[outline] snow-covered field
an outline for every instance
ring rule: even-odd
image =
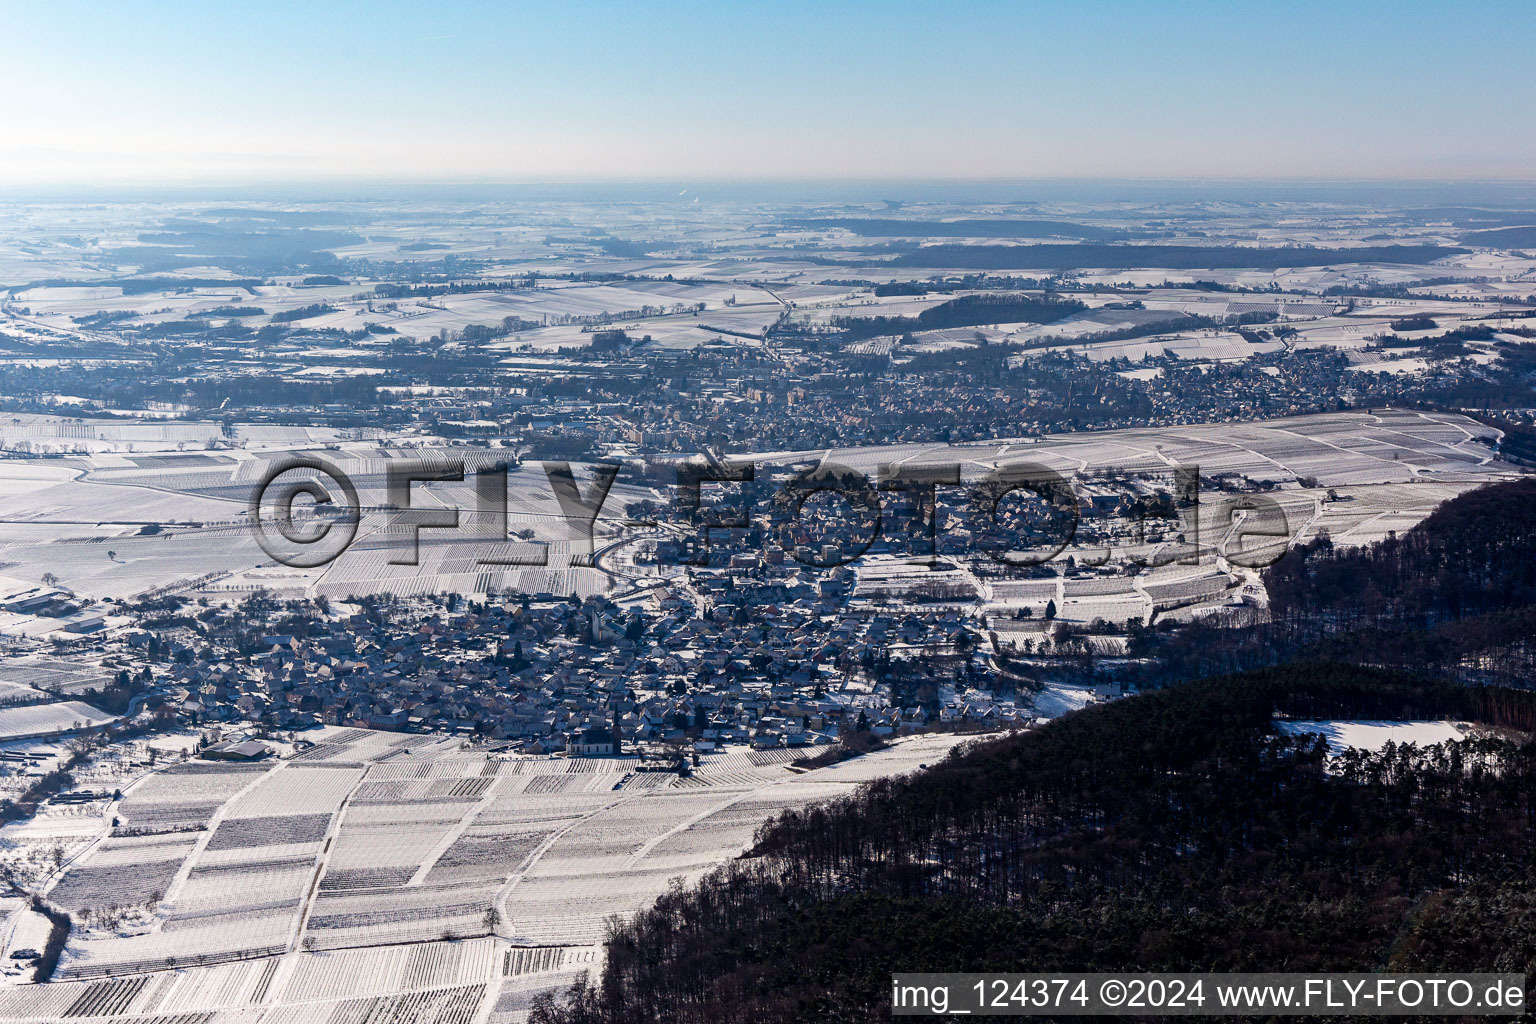
[[[249,449],[130,455],[125,450],[53,461],[0,460],[0,558],[7,576],[31,586],[49,572],[80,596],[127,598],[163,587],[236,598],[259,587],[288,594],[324,594],[478,592],[491,588],[562,594],[601,592],[609,582],[602,572],[570,564],[582,544],[572,531],[543,473],[534,465],[509,475],[509,529],[530,531],[548,546],[548,566],[520,568],[483,563],[486,557],[528,557],[536,548],[490,536],[476,506],[473,482],[418,485],[419,501],[462,509],[461,529],[423,531],[419,565],[391,565],[401,540],[380,506],[390,452],[372,443],[350,442],[326,453],[352,477],[366,510],[353,545],[336,562],[312,571],[277,566],[254,541],[246,509],[258,481],[282,445],[311,448],[326,438],[301,436],[283,428],[241,428],[235,432]],[[1197,465],[1204,476],[1228,472],[1282,486],[1271,495],[1284,506],[1289,530],[1305,538],[1325,527],[1336,538],[1358,543],[1410,527],[1444,499],[1505,473],[1492,459],[1492,429],[1457,415],[1386,410],[1375,413],[1339,413],[1270,421],[1098,432],[961,445],[899,445],[835,450],[830,459],[873,475],[881,464],[962,463],[967,480],[1010,462],[1036,463],[1075,477],[1120,472],[1168,473],[1173,464]],[[598,533],[612,537],[627,502],[655,495],[621,476],[604,505]],[[1210,494],[1202,501],[1202,537],[1219,538],[1232,523],[1224,495]],[[491,460],[499,450],[436,446],[404,452],[418,458]],[[1117,605],[1083,612],[1118,618],[1127,609]],[[822,452],[773,453],[776,458],[819,458]],[[1315,476],[1315,489],[1298,489],[1296,480]],[[1324,501],[1330,487],[1342,500]]]
[[[1048,683],[1034,698],[1033,708],[1036,717],[1048,719],[1059,717],[1067,713],[1084,707],[1094,702],[1094,694],[1091,688],[1058,683]]]
[[[1389,742],[1400,744],[1410,743],[1425,746],[1466,738],[1468,727],[1465,723],[1446,721],[1359,721],[1337,720],[1282,720],[1275,723],[1278,730],[1291,735],[1316,734],[1324,736],[1333,750],[1352,748],[1363,750],[1379,750]]]
[[[0,708],[0,740],[56,735],[81,728],[93,728],[115,720],[117,716],[106,714],[91,706],[77,701],[64,701],[52,703],[17,707]]]
[[[861,782],[941,759],[960,740],[948,735],[910,737],[878,752],[808,773],[787,769],[792,750],[707,753],[691,777],[638,771],[638,758],[510,758],[462,749],[456,740],[355,729],[330,729],[316,746],[277,764],[178,763],[127,787],[112,830],[98,816],[86,846],[56,879],[48,898],[75,913],[77,922],[54,982],[0,989],[0,1021],[111,1020],[196,1014],[199,1021],[278,1024],[341,1019],[456,1023],[520,1020],[535,992],[598,966],[605,920],[642,910],[676,878],[694,879],[745,849],[758,825],[779,811],[848,794]]]
[[[1399,483],[1418,478],[1492,477],[1500,472],[1491,466],[1493,429],[1460,415],[1386,410],[1374,413],[1333,413],[1274,420],[1060,434],[1033,440],[1001,440],[960,445],[912,444],[832,450],[827,460],[873,475],[880,464],[895,463],[910,466],[959,462],[969,478],[1011,461],[1039,463],[1072,475],[1111,472],[1166,472],[1172,464],[1198,465],[1203,475],[1233,471],[1257,480],[1283,481],[1314,475],[1323,486]],[[822,452],[776,453],[777,457],[818,458]]]

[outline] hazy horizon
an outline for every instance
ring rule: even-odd
[[[0,86],[13,98],[0,148],[0,186],[34,186],[366,181],[411,182],[1046,180],[1527,180],[1536,164],[1536,118],[1522,73],[1536,15],[1529,5],[1485,4],[1470,8],[1377,4],[1341,9],[1308,1],[1260,8],[1199,4],[1173,9],[1107,3],[1056,10],[981,4],[935,12],[912,4],[726,10],[686,4],[651,10],[456,3],[427,12],[399,5],[237,5],[209,8],[170,2],[129,8],[7,5],[14,55],[0,71]]]
[[[991,207],[1003,212],[1077,204],[1157,204],[1173,202],[1296,203],[1377,203],[1396,207],[1473,205],[1478,207],[1524,209],[1536,202],[1536,180],[1453,180],[1194,178],[884,179],[696,179],[682,178],[500,181],[396,180],[339,177],[309,180],[212,180],[157,183],[128,182],[0,183],[0,201],[62,203],[276,203],[316,205],[382,202],[647,202],[682,205],[771,202],[855,208],[877,206]]]

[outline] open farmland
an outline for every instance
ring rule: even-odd
[[[98,664],[85,660],[39,655],[30,655],[0,661],[0,682],[7,688],[0,691],[0,703],[30,703],[48,698],[41,694],[30,696],[19,690],[12,692],[11,687],[24,688],[29,691],[45,691],[49,695],[68,696],[91,688],[100,688],[111,674]]]
[[[58,735],[86,728],[93,728],[117,718],[76,700],[16,707],[0,707],[0,740],[7,740]]]
[[[494,451],[444,448],[397,450],[355,443],[325,454],[355,482],[364,511],[356,539],[337,561],[312,571],[275,565],[255,541],[246,517],[250,496],[275,455],[246,451],[190,455],[75,458],[73,479],[44,479],[44,487],[8,497],[0,489],[0,520],[8,523],[0,554],[10,577],[36,581],[49,571],[77,594],[123,599],[168,588],[186,593],[237,597],[257,589],[340,598],[363,593],[419,594],[507,589],[531,593],[602,593],[613,582],[601,571],[572,562],[586,548],[536,463],[510,474],[506,522],[478,514],[473,471],[496,460]],[[1203,475],[1229,474],[1287,489],[1300,480],[1351,493],[1353,501],[1323,504],[1306,493],[1280,492],[1304,533],[1322,528],[1360,538],[1404,528],[1430,508],[1428,484],[1440,498],[1508,471],[1493,464],[1494,429],[1456,415],[1389,410],[1330,414],[1259,422],[1081,433],[960,445],[896,445],[749,456],[783,462],[822,458],[872,475],[884,464],[918,467],[959,461],[968,479],[1013,460],[1040,464],[1070,476],[1161,471],[1175,464],[1198,465]],[[416,505],[462,509],[459,530],[422,532],[417,566],[393,564],[405,535],[385,509],[385,469],[399,457],[467,461],[467,481],[417,484]],[[599,546],[625,535],[623,508],[629,502],[658,495],[621,471],[595,527]],[[498,566],[494,559],[536,559],[545,550],[547,567]],[[529,540],[504,539],[531,530]],[[0,462],[0,481],[13,463]]]
[[[1160,471],[1177,464],[1198,466],[1203,474],[1227,473],[1278,484],[1310,477],[1325,485],[1359,485],[1425,479],[1482,478],[1511,472],[1507,467],[1494,467],[1490,444],[1498,432],[1471,419],[1453,414],[1385,410],[1318,415],[1254,422],[1060,434],[1030,439],[1002,439],[958,445],[920,444],[839,448],[826,452],[795,452],[758,455],[752,458],[789,462],[824,457],[827,461],[873,475],[882,464],[909,467],[960,464],[968,479],[1010,462],[1036,463],[1069,476]]]
[[[786,767],[789,751],[709,753],[690,777],[641,770],[637,757],[553,758],[491,756],[437,738],[335,728],[302,755],[270,765],[177,763],[129,785],[114,813],[120,823],[97,833],[54,882],[47,898],[76,914],[77,925],[52,983],[0,990],[0,1020],[36,1023],[87,1016],[107,1022],[200,1013],[199,1020],[310,1021],[369,1008],[370,1020],[464,1022],[520,1019],[533,993],[595,968],[606,919],[642,910],[676,878],[693,879],[747,847],[757,826],[779,811],[841,796],[866,779],[906,771],[944,756],[954,737],[917,737],[831,767],[799,773]]]
[[[77,459],[78,476],[23,495],[0,496],[0,520],[10,524],[0,554],[20,579],[51,573],[77,594],[121,599],[165,588],[234,595],[262,588],[338,596],[383,592],[406,594],[510,588],[535,593],[599,593],[607,583],[599,572],[571,564],[573,557],[587,549],[537,465],[510,474],[506,517],[486,518],[479,515],[473,474],[479,466],[497,461],[493,453],[473,450],[421,449],[388,452],[365,446],[326,453],[356,485],[364,511],[356,540],[340,559],[312,573],[275,564],[257,543],[248,522],[248,505],[263,475],[277,458],[249,454]],[[467,461],[466,482],[416,485],[428,506],[464,508],[460,530],[423,533],[419,565],[393,565],[403,534],[384,510],[386,467],[403,456],[447,465],[450,458]],[[613,487],[597,527],[600,536],[610,531],[625,502],[650,493],[620,482]],[[547,567],[519,568],[495,564],[494,558],[534,561],[542,549],[547,544]],[[504,539],[517,531],[533,531],[528,541]],[[0,463],[1,480],[10,463]]]

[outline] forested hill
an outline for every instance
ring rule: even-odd
[[[885,1020],[891,971],[1450,969],[1536,971],[1536,747],[1524,735],[1536,726],[1536,693],[1461,687],[1355,667],[1305,664],[1169,688],[1073,714],[1034,731],[979,744],[928,771],[872,784],[855,797],[810,812],[786,814],[763,831],[753,853],[690,889],[677,889],[609,940],[606,970],[597,984],[540,1007],[534,1020],[558,1022]],[[1420,750],[1410,745],[1343,757],[1330,772],[1319,740],[1285,736],[1271,726],[1275,712],[1302,717],[1464,719],[1488,724],[1485,737]]]
[[[1148,656],[1135,681],[1156,685],[1278,664],[1301,657],[1408,670],[1460,682],[1528,686],[1536,676],[1536,511],[1536,478],[1526,477],[1469,491],[1445,503],[1410,531],[1365,548],[1342,548],[1321,538],[1292,550],[1263,573],[1271,604],[1265,622],[1247,626],[1216,622],[1192,623],[1170,634],[1159,634],[1142,653]]]
[[[894,316],[854,317],[833,319],[833,326],[843,330],[845,339],[851,341],[886,335],[899,335],[921,330],[957,328],[1002,323],[1052,323],[1087,309],[1081,301],[1048,296],[1005,295],[967,295],[930,307],[914,317]]]
[[[1429,628],[1439,623],[1536,603],[1536,478],[1527,477],[1469,491],[1442,505],[1406,534],[1365,548],[1338,549],[1326,541],[1314,543],[1279,560],[1264,575],[1274,613],[1279,617],[1302,616],[1321,608],[1349,623],[1389,624],[1402,628]]]

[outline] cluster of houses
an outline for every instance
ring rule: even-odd
[[[302,602],[254,602],[177,617],[177,626],[145,631],[128,640],[152,661],[153,692],[142,709],[199,725],[242,722],[291,732],[322,724],[455,733],[531,753],[602,753],[650,745],[703,750],[734,744],[768,747],[828,745],[854,729],[889,735],[954,722],[999,726],[1030,721],[1028,710],[987,690],[986,660],[959,611],[904,612],[850,610],[842,600],[843,580],[828,590],[800,581],[798,566],[775,571],[701,572],[652,589],[644,599],[622,607],[602,598],[493,597],[480,601],[438,597],[315,606]],[[932,680],[920,699],[883,679],[892,663]]]

